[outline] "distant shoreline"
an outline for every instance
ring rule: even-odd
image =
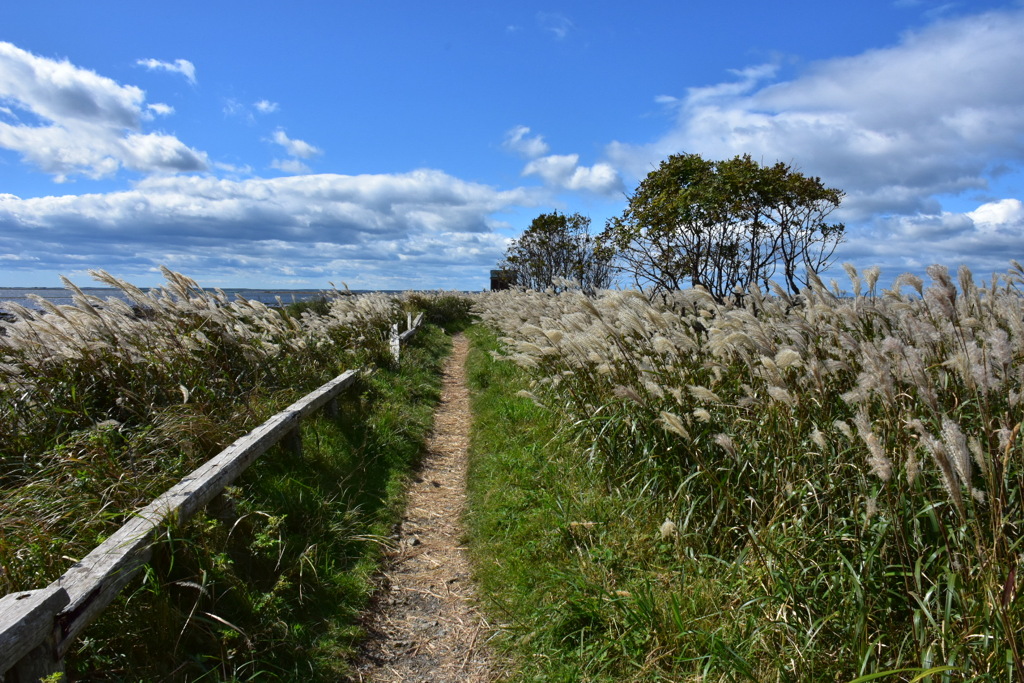
[[[215,291],[220,289],[226,292],[262,291],[285,292],[302,292],[317,293],[334,291],[330,289],[303,288],[295,289],[248,287],[250,288],[222,287],[201,287],[205,291]],[[38,287],[28,286],[19,287],[11,286],[0,286],[0,291],[9,291],[13,290],[22,291],[69,291],[67,287],[53,286],[42,286]],[[117,288],[109,287],[81,286],[82,291],[122,291]],[[162,286],[154,286],[150,287],[142,286],[138,288],[144,291],[151,290],[158,290]],[[351,290],[355,291],[379,291],[377,290]]]
[[[274,306],[279,298],[284,303],[300,302],[328,296],[335,292],[344,295],[359,295],[376,293],[394,295],[413,290],[379,290],[321,289],[231,288],[203,287],[202,291],[212,293],[220,290],[232,300],[238,295],[246,299]],[[8,313],[5,304],[14,303],[36,311],[40,308],[28,295],[33,294],[57,305],[73,305],[74,292],[64,287],[20,287],[0,286],[0,312]],[[86,287],[79,288],[84,294],[102,299],[113,297],[126,301],[130,301],[121,289],[110,287]],[[138,287],[144,292],[159,291],[162,287]]]

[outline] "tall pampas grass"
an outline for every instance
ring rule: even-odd
[[[59,575],[66,557],[82,556],[102,531],[165,488],[184,472],[260,422],[274,406],[282,406],[352,366],[390,359],[388,340],[391,324],[405,319],[401,300],[380,293],[354,297],[331,292],[325,314],[298,313],[200,287],[191,277],[164,268],[165,285],[145,291],[104,271],[90,271],[98,282],[117,289],[124,298],[101,299],[87,294],[68,278],[61,278],[73,301],[63,306],[35,297],[38,310],[6,304],[16,321],[4,324],[0,338],[0,527],[0,594],[37,586]]]
[[[928,267],[929,283],[912,274],[898,275],[890,289],[878,293],[881,270],[845,265],[853,295],[812,276],[799,297],[753,289],[730,305],[719,304],[698,289],[649,300],[637,292],[606,292],[591,298],[578,293],[494,292],[479,296],[476,306],[482,318],[501,333],[508,357],[538,378],[560,378],[537,384],[536,395],[544,407],[556,413],[614,485],[659,492],[668,511],[689,505],[690,524],[702,527],[700,553],[712,553],[725,563],[756,547],[760,576],[749,580],[768,591],[749,600],[804,606],[806,617],[780,608],[774,648],[788,648],[788,633],[814,627],[824,666],[835,657],[869,663],[862,671],[945,662],[980,675],[1023,678],[1024,614],[1014,598],[1024,516],[1024,453],[1019,440],[1024,383],[1024,268],[1016,263],[981,286],[965,267],[953,278],[944,266]],[[835,587],[856,585],[860,602],[847,602],[839,588],[807,595],[794,580],[823,572]],[[794,482],[802,482],[810,493],[794,508]]]

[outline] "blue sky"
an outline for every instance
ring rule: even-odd
[[[36,0],[7,6],[0,29],[0,286],[59,286],[58,273],[89,285],[88,268],[102,268],[143,286],[160,284],[159,265],[186,273],[206,286],[327,287],[330,280],[358,289],[481,289],[508,244],[540,213],[555,210],[587,214],[598,232],[647,172],[672,153],[695,152],[718,160],[747,152],[766,163],[783,160],[848,192],[837,218],[847,223],[849,238],[837,255],[859,267],[880,266],[889,278],[933,264],[968,265],[982,278],[1024,256],[1024,4],[1014,1],[933,2],[929,0],[645,2],[410,2],[400,1],[100,3]]]

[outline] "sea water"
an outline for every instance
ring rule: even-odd
[[[67,289],[58,287],[48,288],[32,288],[0,287],[0,310],[4,310],[5,302],[13,302],[28,308],[40,308],[28,295],[34,295],[47,300],[55,305],[71,305],[73,293]],[[238,288],[223,290],[230,300],[234,300],[236,294],[248,299],[271,305],[276,304],[279,297],[284,304],[314,299],[324,294],[322,290],[302,289],[259,289]],[[81,287],[83,293],[100,298],[102,300],[112,297],[127,301],[127,298],[121,290],[114,288],[90,287]],[[145,292],[148,288],[142,288]]]

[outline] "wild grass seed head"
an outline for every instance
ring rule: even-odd
[[[687,385],[687,388],[692,397],[699,401],[709,403],[719,404],[723,402],[720,397],[713,391],[709,388],[697,385]]]
[[[967,440],[958,423],[944,415],[942,419],[942,427],[941,432],[943,442],[962,483],[967,486],[971,485],[972,480],[971,459],[967,445]]]
[[[868,450],[869,455],[868,462],[871,472],[885,483],[891,479],[892,469],[892,463],[878,437],[872,429],[867,408],[862,406],[854,418],[854,424],[857,428],[858,433]]]
[[[728,455],[735,459],[737,456],[737,452],[735,444],[731,436],[724,433],[719,433],[714,438],[715,443],[725,450]]]
[[[687,440],[691,439],[690,435],[682,421],[677,415],[667,411],[661,411],[659,415],[660,422],[665,429],[678,435]]]

